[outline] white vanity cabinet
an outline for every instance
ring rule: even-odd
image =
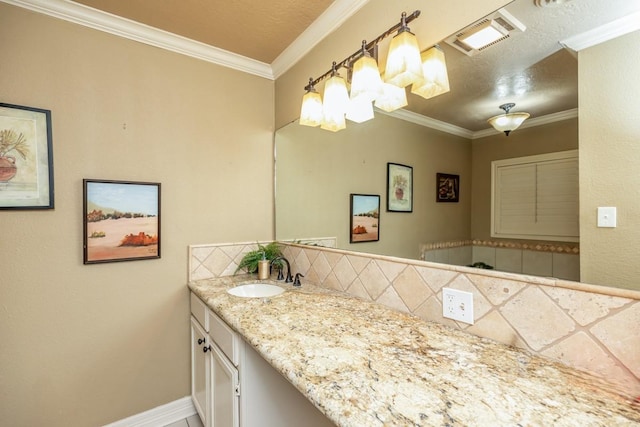
[[[321,427],[334,425],[305,397],[220,318],[208,308],[195,294],[191,293],[191,309],[192,399],[205,427],[287,427],[292,426]]]
[[[233,364],[219,347],[229,345],[229,339],[220,333],[221,323],[226,326],[217,316],[213,315],[200,299],[192,293],[191,300],[191,392],[194,405],[205,427],[239,427],[239,378],[237,363]],[[220,337],[221,341],[216,341],[216,337]]]
[[[212,346],[209,362],[210,380],[210,413],[211,427],[240,427],[240,414],[239,410],[240,400],[240,389],[239,362],[241,353],[244,348],[243,343],[237,334],[227,326],[225,322],[208,309],[209,338]]]
[[[191,319],[191,392],[193,403],[204,425],[207,425],[208,415],[206,411],[207,403],[207,391],[208,385],[207,383],[209,367],[207,354],[204,350],[208,350],[208,338],[206,332],[193,316]]]
[[[209,416],[207,406],[209,391],[209,354],[208,320],[207,316],[208,310],[203,302],[192,293],[190,301],[191,309],[191,394],[193,403],[204,425],[208,426]]]

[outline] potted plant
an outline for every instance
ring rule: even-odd
[[[258,269],[258,261],[265,259],[271,261],[283,255],[280,247],[277,242],[272,242],[266,245],[257,244],[258,249],[248,252],[244,255],[235,272],[237,274],[240,270],[244,269],[249,273],[256,273]],[[274,264],[278,266],[282,265],[281,261],[276,261]]]
[[[403,176],[398,174],[393,176],[393,180],[392,184],[395,189],[395,196],[397,200],[403,200],[404,196],[404,193],[407,187],[408,183],[407,178]]]
[[[26,139],[22,133],[17,134],[14,130],[4,129],[0,131],[0,182],[4,182],[8,181],[14,177],[17,171],[16,158],[7,154],[15,150],[23,159],[26,159],[29,152]]]

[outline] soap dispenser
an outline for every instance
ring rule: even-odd
[[[258,279],[261,280],[268,279],[270,276],[270,264],[269,260],[267,260],[264,251],[262,254],[262,260],[258,260]]]

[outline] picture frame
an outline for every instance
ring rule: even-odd
[[[161,244],[160,233],[161,217],[160,213],[161,183],[106,180],[83,179],[83,240],[84,264],[153,259],[159,259],[161,255]]]
[[[456,203],[459,202],[459,182],[460,180],[459,175],[440,173],[436,173],[436,202],[442,203],[445,202],[452,202]]]
[[[379,241],[380,209],[380,196],[367,194],[350,194],[350,243],[357,243]]]
[[[51,117],[51,110],[10,104],[0,103],[0,209],[28,210],[33,209],[54,209],[54,186]]]
[[[395,163],[387,163],[387,211],[392,212],[400,212],[411,213],[413,210],[413,167]]]

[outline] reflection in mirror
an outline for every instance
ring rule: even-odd
[[[531,119],[508,137],[470,124],[462,127],[430,126],[434,122],[406,111],[390,115],[376,111],[375,120],[360,124],[349,123],[347,129],[335,134],[291,123],[276,132],[276,238],[302,240],[320,237],[335,237],[338,248],[364,252],[463,265],[480,262],[505,271],[578,280],[581,269],[589,274],[588,283],[635,288],[634,282],[619,280],[611,269],[593,261],[580,267],[580,259],[586,255],[590,261],[598,251],[592,242],[602,242],[602,234],[591,217],[591,207],[604,202],[602,194],[584,187],[585,182],[593,182],[588,170],[580,169],[581,237],[580,250],[577,243],[492,238],[490,230],[491,218],[491,161],[578,149],[578,124],[577,111],[577,99],[578,57],[565,50],[556,51],[520,72],[532,79],[560,80],[572,86],[573,99],[561,112],[544,110],[550,102],[544,92],[534,94],[529,86],[522,97],[545,107],[538,112],[528,106],[522,109],[533,113]],[[475,78],[473,65],[456,69],[455,56],[448,51],[447,61],[450,71],[451,93],[416,104],[415,111],[452,123],[456,110],[462,121],[494,115],[505,94],[487,90],[481,96],[490,101],[474,101],[472,111],[467,106],[473,102],[456,103],[456,90],[464,92]],[[611,127],[598,124],[605,109],[619,109],[617,99],[626,91],[608,86],[601,90],[593,84],[580,87],[581,106],[587,105],[584,116],[590,119],[580,123],[580,166],[608,156],[591,143],[596,135],[601,139],[610,139]],[[380,236],[379,242],[349,243],[349,197],[351,193],[381,195]],[[413,167],[413,213],[386,212],[387,163],[397,163]],[[460,194],[458,203],[436,203],[436,173],[459,175]],[[638,63],[629,63],[630,55],[623,55],[624,66],[610,65],[612,69],[638,69]],[[620,206],[629,198],[609,192],[606,199]],[[615,270],[630,278],[637,269],[616,265]],[[493,76],[499,87],[512,81],[507,76]],[[595,55],[579,56],[592,66]],[[561,77],[554,72],[554,64],[564,67]],[[608,107],[596,105],[595,99],[602,101],[605,94]],[[638,159],[637,150],[627,154],[627,159]],[[426,110],[430,101],[436,106],[433,113]],[[581,78],[593,75],[582,67]],[[615,133],[634,131],[617,126]],[[625,102],[626,108],[637,106],[637,101]],[[617,256],[627,260],[628,250]],[[437,116],[437,111],[448,112],[448,116]],[[519,18],[527,24],[527,17],[520,14]],[[584,140],[590,143],[588,149],[582,146]],[[524,101],[508,99],[524,106]],[[520,0],[516,0],[512,5],[525,4]],[[578,7],[580,2],[567,2]],[[590,210],[585,218],[585,205]],[[626,176],[635,175],[627,170]]]
[[[279,240],[302,240],[323,237],[336,237],[337,248],[399,257],[463,265],[480,262],[507,271],[558,277],[570,280],[578,280],[579,268],[576,243],[517,241],[492,239],[490,233],[491,197],[491,160],[519,157],[577,148],[577,118],[521,130],[507,139],[502,135],[494,135],[474,141],[379,113],[374,121],[349,126],[343,131],[334,134],[292,123],[276,132],[276,233]],[[397,163],[413,167],[413,212],[380,212],[381,233],[378,242],[364,243],[349,243],[349,193],[380,194],[382,207],[386,206],[387,163]],[[439,173],[459,175],[459,200],[454,203],[437,203],[437,177]],[[523,258],[523,248],[527,264],[516,261]],[[552,271],[554,257],[557,271]]]

